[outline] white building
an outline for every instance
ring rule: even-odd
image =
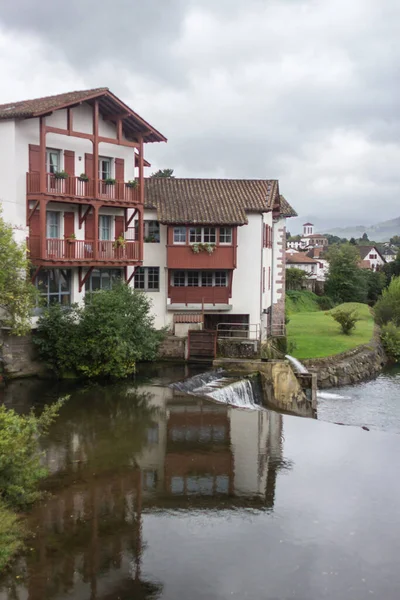
[[[32,280],[49,304],[56,302],[66,305],[82,301],[85,293],[110,287],[116,278],[122,278],[151,296],[156,325],[182,333],[202,320],[206,328],[216,329],[220,323],[240,323],[265,337],[270,332],[284,329],[286,218],[297,215],[280,193],[277,180],[233,180],[144,178],[144,143],[167,141],[164,137],[105,87],[9,104],[0,106],[0,153],[1,161],[0,196],[5,220],[12,223],[18,241],[26,239],[33,267]]]
[[[293,249],[298,251],[303,250],[314,248],[327,248],[328,244],[328,239],[323,234],[314,233],[314,225],[308,222],[303,225],[303,235],[299,241],[287,241],[287,249]]]
[[[364,246],[356,246],[359,252],[360,256],[360,267],[366,269],[374,271],[378,271],[382,269],[386,261],[376,246],[366,245]]]

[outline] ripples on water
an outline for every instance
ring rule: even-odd
[[[241,410],[174,391],[166,385],[189,374],[186,369],[153,369],[151,376],[131,383],[67,390],[73,393],[43,446],[50,474],[45,487],[52,494],[34,508],[27,522],[34,533],[27,552],[0,581],[0,600],[88,600],[175,599],[206,600],[245,599],[358,600],[373,597],[389,600],[398,598],[400,537],[398,513],[400,482],[392,461],[400,452],[400,437],[281,415],[265,410]],[[35,382],[17,382],[7,390],[6,402],[24,413],[34,403],[47,401],[65,390]],[[339,401],[324,399],[325,417],[330,403]],[[377,386],[394,385],[386,379]]]

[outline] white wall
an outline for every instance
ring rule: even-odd
[[[272,284],[273,288],[272,293],[272,304],[275,304],[284,297],[285,292],[284,287],[278,282],[281,278],[281,273],[282,269],[285,269],[285,241],[286,219],[282,218],[274,222],[273,227],[273,255],[272,278]],[[282,258],[282,253],[283,255],[283,261]]]

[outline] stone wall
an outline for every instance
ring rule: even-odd
[[[187,348],[187,338],[183,338],[170,335],[165,338],[161,344],[159,349],[159,353],[158,357],[162,360],[185,360],[186,356]]]
[[[2,329],[0,332],[0,373],[7,379],[26,377],[46,374],[46,367],[39,361],[37,351],[32,339],[32,335],[20,336],[9,335],[7,330]]]
[[[249,340],[250,341],[237,340],[233,339],[219,339],[217,342],[217,353],[218,357],[229,358],[259,358],[260,351],[258,342]]]
[[[361,346],[341,354],[326,358],[305,360],[303,363],[308,370],[317,374],[318,388],[324,389],[325,388],[338,387],[361,382],[376,377],[388,361],[380,341],[377,333],[373,341],[369,344]]]

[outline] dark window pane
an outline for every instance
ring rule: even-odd
[[[204,271],[202,273],[202,278],[201,285],[204,287],[211,287],[213,284],[213,274],[212,272]]]
[[[134,287],[137,289],[145,289],[145,275],[144,268],[140,267],[136,269],[134,279]]]
[[[199,272],[197,271],[189,271],[188,274],[188,286],[191,287],[198,287],[199,285]]]
[[[219,287],[223,287],[227,286],[227,275],[226,271],[216,271],[215,274],[215,286]]]
[[[206,227],[204,229],[204,243],[215,243],[216,241],[216,228]]]
[[[176,287],[184,287],[185,285],[185,272],[183,271],[175,271],[173,275],[173,285]]]
[[[158,290],[159,288],[159,268],[157,267],[149,267],[148,269],[147,267],[148,279],[148,284],[147,286],[149,290]]]

